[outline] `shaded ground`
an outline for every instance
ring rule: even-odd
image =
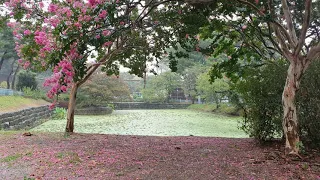
[[[253,179],[320,179],[320,158],[319,153],[314,151],[304,156],[305,159],[297,161],[293,159],[289,160],[282,155],[283,149],[279,149],[279,144],[275,143],[267,147],[262,147],[258,145],[251,139],[212,138],[204,137],[163,137],[141,136],[100,135],[90,134],[75,134],[66,138],[60,133],[36,133],[32,136],[23,136],[22,133],[16,134],[7,133],[0,136],[0,179],[21,179],[25,176],[38,179],[176,179],[180,180],[191,179]]]
[[[110,115],[96,116],[75,116],[75,131],[79,133],[92,133],[107,134],[130,135],[140,135],[163,136],[187,136],[191,135],[198,136],[223,137],[236,137],[240,138],[249,137],[243,131],[237,128],[240,117],[231,117],[209,113],[180,109],[169,110],[119,110],[114,112]],[[41,125],[36,127],[31,131],[56,132],[63,132],[65,128],[65,119],[60,120],[50,120]]]

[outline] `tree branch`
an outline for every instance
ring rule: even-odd
[[[314,46],[312,47],[307,55],[306,59],[312,61],[317,58],[320,57],[320,44],[316,45],[318,46]]]
[[[287,0],[282,0],[282,6],[284,14],[287,24],[287,26],[289,31],[290,37],[291,37],[294,44],[295,47],[297,43],[298,42],[296,33],[293,25],[292,18],[290,14],[290,12],[287,2]]]
[[[284,34],[284,35],[288,41],[290,43],[288,43],[291,48],[293,49],[295,48],[295,44],[297,43],[294,43],[291,37],[284,27],[282,25],[275,21],[272,21],[271,23],[277,26],[279,29],[281,33],[279,34]]]
[[[313,0],[306,0],[305,3],[305,14],[303,20],[304,24],[303,22],[301,33],[298,44],[297,45],[294,51],[294,56],[297,56],[300,52],[302,48],[306,38],[306,34],[310,23],[311,15],[311,1]]]
[[[257,6],[256,6],[250,2],[249,1],[241,0],[235,0],[241,3],[242,4],[243,4],[247,5],[257,12],[258,14],[262,16],[265,15],[264,13],[257,8]]]
[[[274,27],[274,30],[276,35],[278,39],[280,44],[281,44],[282,55],[285,56],[288,61],[292,62],[292,58],[289,56],[290,52],[284,40],[282,35],[281,34],[280,30],[276,27]]]
[[[106,63],[113,55],[114,54],[118,52],[121,48],[118,48],[116,49],[111,52],[109,52],[102,57],[99,61],[99,62],[94,64],[89,67],[87,73],[83,79],[81,81],[77,82],[78,87],[79,86],[81,85],[88,80],[93,73],[97,70],[99,66]]]

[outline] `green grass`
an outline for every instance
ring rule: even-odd
[[[1,162],[11,162],[16,160],[22,156],[21,154],[13,154],[15,155],[10,155],[2,159],[1,158]]]
[[[239,117],[230,117],[209,113],[186,110],[124,110],[120,111],[115,111],[113,114],[104,116],[75,116],[75,132],[84,133],[116,134],[123,135],[143,135],[166,136],[187,136],[191,135],[198,136],[229,137],[238,137],[236,138],[248,137],[246,134],[237,128]],[[59,132],[63,132],[65,128],[66,120],[51,120],[31,130],[34,131]]]
[[[55,156],[60,159],[67,158],[69,159],[69,163],[71,163],[76,164],[81,162],[81,160],[78,154],[73,152],[58,152]]]
[[[21,97],[23,96],[0,96],[0,113],[9,111],[13,111],[24,108],[29,107],[42,105],[47,104],[44,100],[37,100]]]

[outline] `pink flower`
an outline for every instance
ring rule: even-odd
[[[97,5],[98,4],[97,0],[88,0],[89,5],[91,5],[93,7]]]
[[[24,35],[30,35],[31,33],[31,31],[27,29],[27,30],[24,31]]]
[[[30,62],[28,61],[27,60],[24,64],[23,68],[26,69],[30,66]]]
[[[120,25],[124,25],[125,23],[126,22],[122,21],[121,20]]]
[[[97,36],[96,34],[96,39],[99,39],[100,37],[99,33]]]
[[[15,28],[13,27],[17,24],[14,22],[8,22],[7,25],[8,27],[13,28]]]
[[[58,7],[56,4],[51,4],[53,3],[49,4],[48,9],[49,12],[54,13],[57,11]]]
[[[67,91],[67,87],[63,85],[63,87],[62,85],[60,89],[62,90],[60,91],[66,92]]]
[[[111,32],[108,30],[103,30],[102,33],[103,36],[109,36]]]
[[[78,22],[74,23],[74,26],[78,27],[76,28],[81,28],[81,24]]]
[[[39,4],[40,8],[43,8],[44,6],[43,2],[40,2]]]
[[[42,31],[38,32],[40,31],[36,31],[35,34],[36,35],[35,38],[35,42],[39,45],[46,45],[48,42],[48,40],[46,36],[46,33]]]
[[[54,109],[55,105],[55,103],[53,103],[49,105],[49,109],[51,110]],[[52,98],[51,97],[51,99],[52,99]]]
[[[107,15],[107,11],[106,10],[102,10],[100,14],[99,13],[99,18],[104,19]]]
[[[114,43],[110,41],[105,43],[102,45],[105,47],[107,47],[113,44]]]

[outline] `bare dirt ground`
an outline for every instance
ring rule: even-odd
[[[78,180],[87,179],[168,179],[180,180],[193,179],[197,180],[222,179],[242,179],[246,180],[261,179],[277,179],[281,180],[292,179],[301,179],[320,180],[320,152],[312,150],[303,155],[303,159],[289,158],[283,155],[282,143],[276,142],[263,146],[258,144],[252,139],[243,139],[200,137],[168,137],[134,136],[103,135],[91,134],[74,134],[69,137],[65,137],[60,133],[35,133],[31,136],[23,136],[21,132],[16,133],[5,133],[0,135],[0,179],[74,179]]]

